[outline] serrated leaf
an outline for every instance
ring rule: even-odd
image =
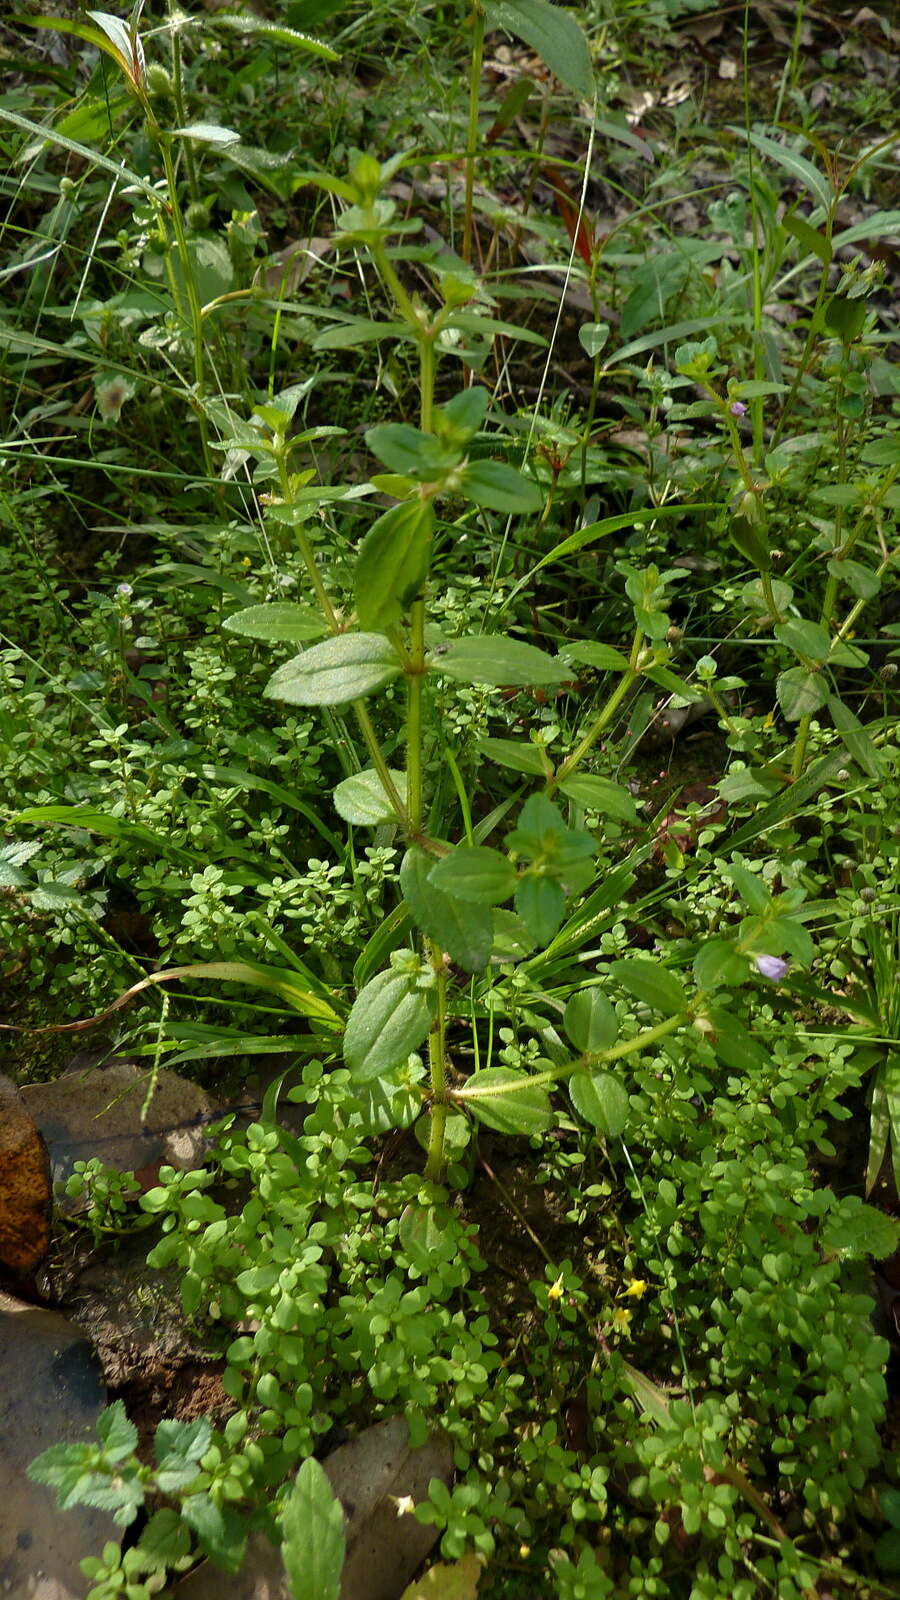
[[[590,988],[573,995],[567,1003],[564,1015],[564,1029],[574,1048],[580,1052],[597,1053],[609,1047],[617,1037],[618,1021],[612,1006],[603,993],[597,988]]]
[[[386,637],[377,633],[360,632],[335,635],[286,662],[271,677],[264,691],[266,697],[301,705],[337,705],[362,697],[387,684],[399,674],[400,668],[395,652]]]
[[[456,898],[487,906],[498,904],[510,898],[516,889],[518,875],[512,863],[499,852],[484,846],[459,845],[449,854],[434,864],[430,874],[430,881],[441,891]]]
[[[364,1082],[405,1063],[410,1054],[422,1044],[430,1029],[434,1001],[432,991],[419,989],[408,974],[389,969],[380,973],[367,984],[356,998],[347,1022],[343,1044],[344,1060],[356,1082]]]
[[[585,36],[574,16],[546,0],[488,0],[485,9],[488,28],[493,29],[501,28],[522,40],[539,55],[561,83],[583,98],[592,100],[594,92],[594,77],[590,54]]]
[[[828,698],[827,685],[819,674],[798,666],[787,670],[779,675],[776,681],[776,696],[786,720],[795,721],[814,712],[823,706]]]
[[[824,1250],[842,1259],[861,1260],[870,1257],[876,1260],[883,1260],[894,1253],[900,1244],[900,1222],[861,1200],[858,1196],[845,1196],[834,1208],[826,1219],[822,1230],[821,1243]]]
[[[621,1082],[611,1072],[592,1073],[576,1072],[569,1081],[569,1091],[573,1106],[580,1117],[598,1130],[606,1137],[619,1137],[627,1124],[630,1107],[628,1094]]]
[[[338,813],[346,822],[361,826],[377,826],[397,820],[377,770],[370,768],[341,781],[333,791],[333,802]],[[387,769],[402,800],[405,804],[407,779],[405,773],[394,769]]]
[[[375,632],[384,630],[397,621],[421,589],[428,575],[434,526],[434,513],[430,503],[417,497],[387,510],[369,529],[359,548],[354,569],[354,591],[357,613],[362,628]]]
[[[281,1515],[282,1544],[281,1553],[293,1600],[338,1600],[345,1554],[344,1513],[340,1502],[334,1494],[325,1471],[316,1459],[310,1456],[301,1466]]]
[[[632,995],[650,1008],[672,1016],[687,1011],[689,1002],[685,989],[677,978],[658,963],[647,959],[636,958],[613,961],[610,970],[615,979]]]
[[[494,938],[493,921],[489,906],[460,898],[442,890],[431,878],[434,861],[419,846],[413,846],[406,852],[400,871],[401,890],[415,925],[426,935],[437,942],[458,965],[471,972],[482,971],[489,961]]]
[[[828,658],[831,647],[831,637],[828,631],[819,624],[802,618],[794,617],[776,625],[774,630],[775,637],[799,655],[807,658],[814,663],[820,664]]]
[[[105,1453],[110,1460],[117,1462],[132,1454],[137,1449],[138,1435],[135,1425],[128,1419],[123,1401],[118,1400],[106,1408],[97,1420],[97,1433],[103,1445]]]
[[[488,1068],[470,1076],[464,1089],[457,1091],[453,1100],[464,1105],[482,1122],[499,1132],[516,1135],[529,1135],[545,1131],[552,1123],[552,1110],[547,1092],[541,1085],[533,1085],[526,1073],[506,1068]]]
[[[606,816],[632,824],[637,823],[638,815],[634,799],[625,788],[609,780],[590,775],[577,775],[560,784],[560,792],[585,807]]]
[[[460,475],[459,492],[472,500],[477,504],[502,513],[514,514],[540,511],[543,503],[543,494],[539,486],[505,463],[489,460],[471,461]]]
[[[239,636],[267,642],[279,642],[300,643],[320,637],[328,630],[324,620],[314,608],[295,602],[280,601],[254,605],[234,613],[223,621],[224,629]]]
[[[518,686],[538,686],[558,683],[564,680],[569,670],[559,659],[555,659],[530,644],[497,634],[493,635],[470,635],[435,646],[431,658],[431,665],[434,670],[457,681],[468,683],[480,683],[495,687]]]

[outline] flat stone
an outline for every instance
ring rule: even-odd
[[[63,1185],[73,1171],[75,1162],[96,1158],[119,1171],[140,1173],[161,1163],[186,1171],[203,1165],[207,1124],[218,1114],[215,1102],[203,1090],[170,1070],[160,1070],[143,1121],[142,1112],[152,1078],[148,1067],[124,1060],[114,1060],[105,1066],[90,1065],[71,1069],[53,1082],[25,1086],[21,1091],[23,1103],[40,1128],[49,1150],[54,1185]]]
[[[107,1402],[100,1367],[90,1342],[62,1316],[0,1293],[0,1482],[0,1595],[6,1600],[82,1600],[87,1586],[78,1564],[84,1557],[101,1554],[105,1541],[119,1539],[121,1532],[108,1514],[81,1505],[63,1513],[57,1509],[55,1492],[26,1478],[25,1469],[36,1456],[54,1444],[96,1441],[96,1421]]]
[[[437,1477],[449,1486],[453,1477],[452,1447],[447,1440],[435,1434],[420,1448],[409,1450],[407,1422],[399,1416],[373,1425],[325,1459],[322,1465],[345,1511],[346,1554],[339,1600],[401,1600],[404,1589],[439,1537],[439,1529],[420,1524],[413,1515],[398,1508],[397,1502],[408,1498],[417,1503],[427,1499],[429,1481]],[[228,1580],[228,1600],[291,1600],[291,1593],[278,1550],[259,1533],[250,1537],[242,1572]],[[221,1600],[223,1574],[206,1562],[175,1587],[176,1600]]]

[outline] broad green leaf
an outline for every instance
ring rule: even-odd
[[[577,775],[564,781],[560,786],[561,793],[584,807],[621,821],[634,824],[639,820],[634,799],[624,787],[609,780],[591,775]]]
[[[402,322],[381,322],[358,318],[353,318],[326,328],[313,339],[311,347],[315,350],[347,349],[388,338],[412,338],[408,325]]]
[[[795,721],[814,712],[823,706],[828,698],[827,685],[819,674],[798,666],[781,673],[776,681],[776,693],[779,705],[788,721]]]
[[[608,341],[610,330],[609,323],[584,323],[579,329],[579,341],[586,354],[592,359],[599,355]]]
[[[149,181],[121,164],[90,147],[63,136],[53,127],[42,125],[0,106],[0,123],[4,122],[42,140],[46,140],[70,152],[86,162],[88,166],[98,167],[114,176],[118,183],[135,187],[150,200],[154,206],[159,204],[159,193]],[[77,31],[73,27],[64,31]]]
[[[429,1032],[433,1007],[433,992],[416,988],[414,977],[391,968],[380,973],[368,983],[355,1000],[346,1025],[343,1048],[344,1060],[355,1081],[364,1082],[405,1063],[410,1054],[420,1046]]]
[[[581,991],[571,997],[566,1006],[564,1017],[565,1031],[574,1048],[580,1052],[596,1053],[607,1049],[615,1040],[618,1030],[618,1020],[611,1004],[598,988],[589,988]]]
[[[539,486],[505,463],[491,460],[471,461],[460,474],[458,492],[478,504],[499,512],[513,514],[539,511],[543,503],[543,494]]]
[[[855,561],[831,559],[827,564],[829,574],[845,584],[857,598],[867,601],[875,597],[881,587],[881,580],[877,573]]]
[[[743,862],[734,859],[726,869],[726,875],[731,881],[748,910],[757,915],[764,915],[769,911],[771,896],[762,879],[751,871]]]
[[[180,1507],[180,1515],[198,1536],[202,1550],[229,1574],[238,1572],[245,1553],[247,1538],[244,1520],[231,1505],[218,1505],[209,1494],[202,1492],[184,1497]]]
[[[434,514],[431,504],[418,497],[391,508],[377,520],[364,537],[357,556],[354,571],[354,592],[358,617],[362,628],[375,632],[387,628],[397,621],[421,589],[428,575],[434,526]]]
[[[692,969],[695,982],[700,990],[711,992],[722,986],[728,987],[742,983],[746,980],[748,973],[747,959],[735,953],[735,941],[723,937],[705,940],[695,956]]]
[[[320,637],[327,631],[324,619],[313,607],[294,602],[281,601],[254,605],[232,614],[222,622],[225,630],[241,636],[267,642],[281,642],[300,643]]]
[[[235,130],[215,124],[200,122],[172,130],[174,135],[194,140],[198,142],[212,144],[220,146],[226,146],[240,142],[240,136]]]
[[[427,471],[430,465],[436,473],[446,470],[452,463],[452,457],[432,463],[431,458],[437,453],[440,458],[446,455],[434,435],[427,434],[409,424],[399,423],[384,423],[368,429],[365,436],[368,447],[391,472],[421,477],[423,468]]]
[[[863,298],[854,298],[848,295],[835,294],[831,296],[826,304],[824,314],[825,324],[829,331],[837,335],[844,344],[848,345],[858,338],[863,328],[867,312],[867,301]]]
[[[518,880],[516,869],[506,856],[488,847],[460,845],[433,866],[430,875],[430,881],[441,891],[456,898],[487,906],[497,904],[509,899],[515,891]]]
[[[515,909],[539,947],[547,945],[560,927],[565,913],[565,891],[556,877],[542,876],[528,871],[519,881],[515,896]]]
[[[485,7],[487,25],[491,30],[501,28],[520,39],[539,55],[562,84],[584,99],[592,100],[594,93],[594,77],[590,54],[585,36],[579,24],[571,13],[545,0],[487,0]]]
[[[581,663],[600,671],[627,671],[629,667],[629,660],[623,653],[608,645],[592,641],[578,641],[573,644],[565,644],[560,653],[565,659]],[[599,523],[593,527],[601,527]]]
[[[286,662],[271,677],[264,691],[266,697],[301,705],[337,705],[363,697],[393,680],[400,673],[400,666],[395,653],[387,638],[378,633],[359,632],[335,635]]]
[[[853,759],[871,779],[876,780],[882,777],[885,766],[885,759],[863,726],[846,704],[838,696],[829,696],[828,708],[835,726],[846,748]]]
[[[436,1206],[425,1204],[415,1200],[408,1203],[401,1214],[399,1222],[399,1236],[401,1247],[411,1262],[420,1272],[430,1273],[442,1252],[446,1260],[447,1251],[445,1242],[449,1236],[454,1242],[452,1248],[455,1254],[456,1246],[456,1229],[449,1234],[446,1223],[447,1211],[442,1212]],[[458,1123],[465,1120],[459,1117],[448,1119]]]
[[[111,1461],[118,1462],[123,1460],[134,1452],[138,1443],[137,1429],[127,1416],[123,1401],[118,1400],[106,1408],[97,1420],[97,1434],[103,1445],[105,1452]]]
[[[831,647],[831,637],[828,631],[820,624],[800,618],[789,618],[785,622],[777,624],[773,630],[776,638],[793,650],[796,654],[807,658],[815,664],[820,664],[828,658]]]
[[[731,1012],[722,1007],[711,1007],[706,1015],[716,1031],[709,1038],[716,1055],[733,1070],[747,1073],[758,1072],[767,1065],[767,1053],[763,1046],[757,1042]],[[746,978],[746,961],[743,961],[744,968],[742,981]]]
[[[628,1094],[620,1080],[611,1073],[603,1072],[591,1074],[585,1071],[574,1073],[569,1082],[569,1092],[574,1109],[584,1120],[597,1129],[606,1137],[619,1137],[624,1130],[630,1110]]]
[[[336,1498],[324,1469],[313,1456],[303,1461],[281,1514],[282,1545],[281,1555],[293,1600],[338,1600],[345,1554],[344,1513],[340,1501]]]
[[[421,1578],[410,1585],[401,1596],[401,1600],[476,1600],[480,1583],[485,1571],[483,1560],[473,1550],[451,1563],[438,1563],[430,1567]]]
[[[321,41],[295,28],[272,22],[252,14],[217,11],[205,19],[206,26],[226,27],[236,32],[259,35],[275,43],[284,44],[301,51],[314,54],[327,61],[335,61],[340,58],[335,51]]]
[[[790,235],[798,241],[806,252],[816,255],[826,268],[830,263],[833,255],[833,247],[829,240],[804,218],[796,213],[792,207],[782,218],[782,225]]]
[[[751,130],[748,136],[759,151],[804,185],[827,212],[834,199],[834,189],[829,179],[806,158],[793,149],[765,135]],[[736,133],[742,142],[747,135],[744,129],[733,127],[729,131]]]
[[[471,972],[482,971],[490,959],[494,936],[492,915],[489,906],[442,891],[430,876],[436,862],[418,846],[412,846],[405,854],[400,871],[401,890],[415,925],[430,938],[436,941],[458,965]]]
[[[493,934],[492,956],[498,961],[512,964],[525,959],[533,953],[536,947],[535,942],[522,920],[514,912],[500,908],[494,908],[492,912]]]
[[[361,826],[377,826],[397,820],[389,798],[375,769],[370,768],[340,781],[333,793],[333,802],[338,813],[346,822]],[[406,773],[393,769],[388,770],[402,801],[406,799]]]
[[[436,645],[432,651],[431,666],[441,674],[466,683],[482,683],[491,686],[538,686],[558,683],[564,680],[569,670],[558,658],[554,659],[534,646],[503,635],[471,635]]]
[[[524,774],[544,777],[548,776],[549,761],[538,745],[532,742],[486,737],[478,741],[478,752],[501,766]]]
[[[734,515],[728,520],[727,529],[730,538],[740,553],[761,572],[768,572],[771,567],[771,555],[764,535],[759,527],[744,515]]]
[[[657,962],[642,958],[615,960],[610,967],[611,974],[632,995],[651,1008],[672,1015],[687,1011],[689,1002],[683,986],[679,980]]]
[[[472,1075],[464,1087],[453,1094],[454,1103],[465,1105],[480,1121],[497,1131],[508,1134],[531,1135],[544,1131],[552,1124],[552,1112],[548,1093],[542,1085],[533,1085],[527,1073],[502,1067],[485,1069]]]

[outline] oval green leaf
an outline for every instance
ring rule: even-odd
[[[433,669],[457,681],[495,686],[536,686],[560,683],[569,675],[570,669],[558,659],[554,659],[536,647],[503,635],[470,635],[435,646],[431,660]]]
[[[552,1123],[552,1111],[548,1094],[542,1086],[532,1084],[527,1073],[505,1068],[488,1068],[471,1076],[465,1088],[455,1094],[454,1099],[468,1108],[477,1119],[500,1133],[519,1135],[532,1135],[546,1130]]]
[[[578,1072],[570,1078],[569,1087],[570,1097],[576,1113],[585,1121],[609,1138],[620,1136],[626,1125],[629,1113],[629,1098],[626,1090],[619,1080],[610,1073],[596,1073]]]
[[[394,649],[382,634],[361,632],[335,635],[286,662],[273,674],[264,691],[266,697],[301,705],[335,705],[361,698],[388,683],[399,674],[400,668]]]
[[[299,603],[286,601],[260,604],[245,608],[224,619],[223,626],[225,630],[241,636],[265,642],[279,642],[300,643],[321,637],[327,630],[323,617],[311,607]]]
[[[341,781],[334,790],[333,797],[335,808],[343,819],[352,824],[362,826],[376,826],[398,820],[377,772],[370,768]],[[404,804],[406,797],[406,773],[392,769],[387,769]]]
[[[418,989],[410,975],[389,969],[380,973],[366,985],[356,998],[346,1025],[343,1046],[344,1061],[356,1081],[366,1081],[403,1064],[425,1039],[431,1024],[433,1001],[431,992]]]

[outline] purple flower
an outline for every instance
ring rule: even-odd
[[[755,966],[761,975],[773,981],[779,981],[785,977],[789,968],[789,962],[784,959],[769,955],[759,955],[755,957]]]
[[[739,400],[734,400],[730,405],[729,409],[732,415],[736,417],[741,417],[745,415],[748,409],[746,405]]]

